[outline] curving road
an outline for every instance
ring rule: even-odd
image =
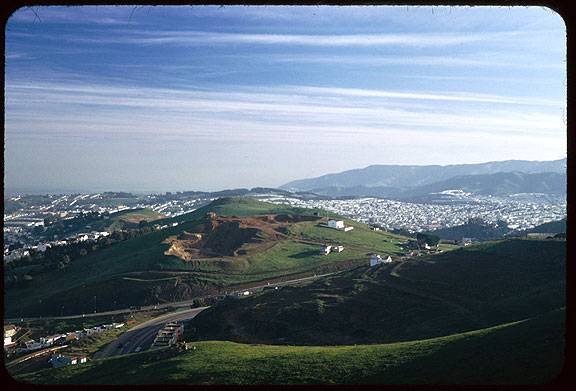
[[[166,303],[156,305],[140,306],[137,310],[129,308],[102,312],[91,313],[78,315],[58,316],[35,317],[23,318],[13,318],[4,320],[5,323],[17,323],[26,321],[43,320],[71,319],[113,315],[135,312],[167,308],[174,308],[189,307],[194,304],[195,299],[185,300],[185,301]],[[251,292],[262,289],[269,286],[279,286],[288,285],[308,280],[315,279],[339,273],[342,271],[336,271],[328,273],[321,274],[284,281],[278,281],[261,285],[251,286],[238,290],[233,290],[228,293],[231,295],[245,291],[249,291]],[[221,296],[221,294],[213,295],[202,296],[195,298],[205,298]]]
[[[109,344],[99,351],[94,354],[93,359],[99,359],[119,355],[127,354],[149,349],[153,342],[157,333],[167,323],[175,321],[180,321],[194,318],[199,313],[208,307],[202,307],[191,309],[169,314],[163,315],[140,324],[131,329]]]

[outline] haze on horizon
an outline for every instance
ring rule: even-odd
[[[216,190],[262,186],[275,187],[294,180],[378,164],[461,164],[505,160],[554,160],[566,157],[566,28],[560,16],[545,7],[419,7],[361,6],[355,7],[301,6],[166,6],[144,7],[109,6],[49,7],[19,8],[6,25],[5,80],[5,189],[56,191],[135,191]]]

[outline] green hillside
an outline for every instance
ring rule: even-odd
[[[432,339],[381,345],[363,345],[339,347],[308,347],[253,345],[214,341],[192,343],[197,349],[173,355],[166,351],[150,351],[58,369],[50,369],[16,377],[19,382],[50,384],[269,384],[333,383],[342,384],[538,384],[551,381],[560,374],[564,361],[564,310],[558,310],[530,319],[489,328]]]
[[[319,271],[330,271],[332,267],[348,267],[355,262],[365,263],[369,253],[396,254],[401,250],[398,244],[404,238],[386,233],[370,231],[367,226],[346,220],[347,224],[355,225],[355,230],[339,236],[340,232],[315,226],[314,222],[307,221],[292,223],[286,237],[270,244],[266,250],[249,256],[232,258],[222,257],[189,262],[164,254],[171,246],[163,242],[169,237],[196,230],[206,222],[206,213],[212,211],[222,216],[248,216],[268,214],[284,214],[290,216],[306,215],[311,216],[319,210],[298,208],[261,202],[253,199],[228,197],[214,202],[191,213],[171,219],[161,219],[158,223],[179,222],[178,226],[152,232],[99,250],[77,259],[64,271],[55,270],[36,276],[28,288],[15,288],[5,292],[5,313],[7,317],[43,316],[53,314],[73,314],[122,308],[134,305],[143,305],[189,299],[201,295],[215,293],[234,285],[267,280],[284,276]],[[320,245],[327,240],[331,243],[336,240],[347,248],[344,252],[324,257],[319,255]]]
[[[203,340],[230,340],[239,342],[306,345],[380,343],[425,339],[488,327],[531,317],[565,306],[565,274],[566,248],[564,242],[547,242],[527,240],[508,240],[481,244],[431,256],[414,258],[398,263],[373,267],[364,266],[319,280],[302,287],[285,287],[235,302],[224,303],[200,313],[193,322],[198,331],[196,337]]]
[[[544,223],[531,229],[526,230],[526,232],[535,233],[566,233],[566,218],[560,220]]]

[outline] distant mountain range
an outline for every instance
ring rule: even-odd
[[[562,194],[566,193],[566,158],[554,161],[528,161],[514,160],[476,164],[455,165],[441,166],[437,165],[425,166],[377,165],[319,177],[294,181],[279,187],[291,191],[306,191],[317,194],[334,197],[354,197],[365,196],[399,198],[403,199],[451,190],[460,190],[471,193],[486,195],[503,195],[521,193],[535,193]]]

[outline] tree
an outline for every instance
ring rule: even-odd
[[[423,244],[425,243],[429,245],[430,246],[436,246],[441,238],[437,236],[432,234],[417,233],[416,238],[419,244]]]

